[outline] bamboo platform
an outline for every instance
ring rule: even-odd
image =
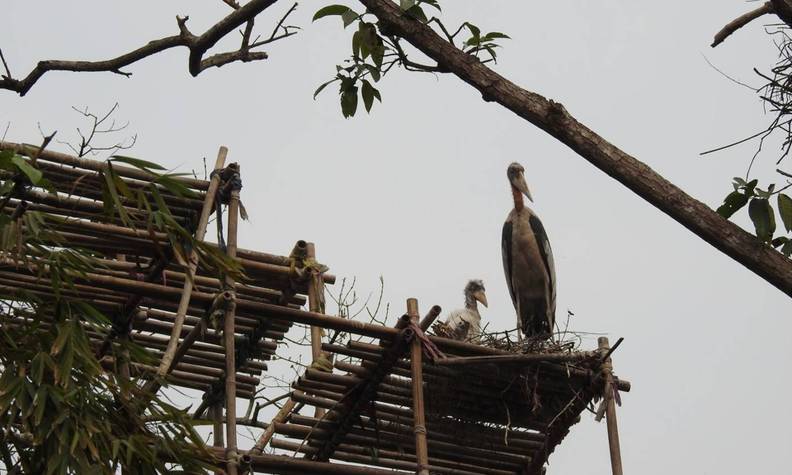
[[[607,338],[591,351],[517,353],[426,334],[441,310],[435,306],[421,320],[417,301],[408,299],[405,313],[393,328],[325,315],[324,286],[336,280],[316,259],[315,245],[299,240],[287,256],[237,248],[240,167],[226,163],[227,150],[221,147],[210,179],[173,178],[192,192],[188,198],[157,187],[173,218],[198,241],[204,242],[211,216],[226,220],[219,249],[240,266],[240,274],[223,273],[198,261],[196,248],[185,254],[169,245],[169,236],[142,226],[130,226],[117,216],[108,218],[100,185],[109,164],[29,146],[0,141],[0,150],[12,150],[36,166],[52,186],[49,191],[29,185],[4,204],[3,213],[14,217],[31,210],[58,218],[51,246],[90,249],[98,255],[96,268],[72,276],[75,285],[61,293],[66,299],[87,300],[114,320],[111,332],[103,334],[86,324],[86,329],[104,367],[139,379],[143,388],[152,394],[159,390],[162,376],[172,385],[204,391],[194,416],[212,415],[218,468],[226,473],[333,473],[377,475],[384,473],[530,475],[545,473],[548,459],[588,408],[607,416],[613,474],[622,474],[615,411],[619,391],[629,391],[630,383],[613,375]],[[283,338],[295,323],[311,327],[312,359],[330,364],[312,366],[294,381],[286,403],[270,423],[257,425],[265,430],[252,450],[239,450],[236,443],[237,398],[250,399],[260,388],[267,361],[276,353],[289,354]],[[52,299],[49,264],[32,255],[0,258],[0,298],[9,299],[23,295]],[[108,354],[115,340],[132,338],[149,352],[153,364],[125,366]],[[153,176],[140,169],[113,164],[113,173],[127,189],[144,193]],[[150,217],[123,195],[119,198],[125,213],[143,223]],[[20,313],[7,324],[49,326],[53,321]],[[344,345],[323,341],[321,329],[336,330],[350,336]],[[226,217],[218,216],[218,203],[226,204]],[[374,338],[372,343],[363,343],[358,337]],[[264,453],[273,450],[290,456]]]

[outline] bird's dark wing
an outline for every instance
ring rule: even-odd
[[[529,223],[534,234],[537,246],[539,250],[548,278],[548,286],[547,291],[549,296],[548,301],[549,306],[550,330],[551,332],[554,322],[556,292],[556,280],[554,266],[554,261],[552,251],[549,240],[540,219],[536,215],[531,215],[529,219]]]
[[[512,234],[513,226],[511,221],[507,220],[503,225],[502,234],[502,254],[504,271],[510,296],[515,308],[518,306],[515,298],[515,293],[512,280],[512,270],[513,266],[512,257]]]

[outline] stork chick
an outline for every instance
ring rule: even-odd
[[[512,301],[517,315],[518,327],[525,337],[538,336],[548,338],[552,335],[555,320],[556,298],[556,282],[553,257],[549,241],[541,221],[532,210],[526,207],[523,201],[523,196],[533,201],[524,177],[524,168],[518,163],[514,162],[507,168],[507,176],[511,185],[514,207],[505,221],[502,232],[502,251],[505,276]]]
[[[470,280],[464,288],[465,304],[465,308],[452,311],[447,318],[445,322],[452,331],[454,339],[461,340],[468,340],[477,341],[481,331],[481,327],[480,323],[481,319],[477,303],[480,303],[486,307],[488,305],[483,282],[480,280]]]

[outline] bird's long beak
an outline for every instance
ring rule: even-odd
[[[512,182],[512,185],[518,190],[526,196],[529,200],[533,202],[527,183],[524,177],[524,174],[520,173]]]
[[[477,291],[472,294],[474,298],[487,308],[488,306],[487,299],[484,291],[482,290],[478,290],[480,291]]]

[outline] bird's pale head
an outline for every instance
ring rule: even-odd
[[[524,175],[525,168],[517,162],[512,162],[507,169],[507,176],[512,187],[516,190],[525,195],[529,200],[533,201],[526,181]]]
[[[471,298],[481,303],[486,307],[488,306],[487,300],[485,292],[485,288],[482,280],[475,279],[469,281],[466,286],[464,290],[465,295],[467,299]]]

